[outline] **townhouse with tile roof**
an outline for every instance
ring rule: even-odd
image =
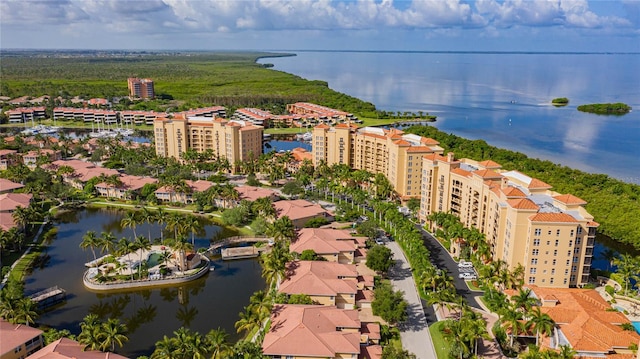
[[[76,341],[66,338],[62,338],[53,342],[45,347],[30,355],[25,359],[127,359],[127,357],[111,352],[103,352],[95,350],[84,350],[84,345],[82,345]]]
[[[526,287],[532,290],[531,296],[536,299],[542,312],[548,314],[555,322],[554,332],[552,336],[543,338],[541,342],[541,348],[559,349],[561,345],[567,345],[577,352],[577,357],[588,359],[637,359],[636,355],[632,349],[633,345],[640,345],[640,335],[635,332],[622,329],[621,325],[630,322],[625,315],[618,311],[612,311],[612,306],[604,300],[597,290],[572,288],[545,288],[533,285]],[[516,295],[515,291],[505,291],[509,295]]]
[[[312,250],[320,257],[327,261],[348,264],[352,264],[356,262],[355,255],[359,247],[358,242],[359,238],[352,236],[350,232],[346,230],[340,230],[328,228],[303,228],[298,231],[297,237],[290,245],[290,252],[300,254],[305,250]]]
[[[370,343],[371,333],[366,332],[369,328],[365,326],[364,331],[356,310],[341,309],[330,306],[300,305],[285,305],[279,304],[274,306],[271,317],[270,330],[266,333],[262,346],[263,354],[275,358],[293,358],[297,359],[308,358],[364,358],[361,353],[381,353],[381,348],[376,345],[369,346],[370,350],[363,350],[364,346]],[[372,358],[380,358],[380,356],[368,356]]]
[[[317,204],[315,204],[306,200],[299,199],[297,200],[283,200],[275,202],[274,205],[278,219],[285,216],[289,217],[293,223],[295,228],[303,228],[308,221],[315,218],[324,218],[330,222],[334,220],[334,215]]]
[[[447,212],[456,215],[466,228],[475,227],[485,234],[493,260],[504,260],[512,270],[519,264],[524,265],[524,283],[546,287],[571,287],[582,286],[588,283],[591,265],[593,259],[596,229],[598,225],[584,207],[586,201],[569,194],[562,194],[552,191],[550,185],[516,171],[503,171],[500,165],[492,161],[479,162],[467,159],[455,159],[452,152],[445,157],[435,153],[423,157],[422,174],[422,191],[419,215],[421,222],[427,223],[429,215],[436,212]],[[459,255],[459,250],[453,247],[454,255]]]
[[[3,319],[0,319],[0,359],[22,359],[39,350],[44,347],[43,331],[39,329],[20,324],[13,324]]]
[[[185,180],[186,188],[184,189],[177,189],[166,185],[159,188],[155,191],[155,195],[158,200],[162,202],[171,202],[175,203],[178,202],[188,204],[195,202],[194,194],[206,191],[214,185],[214,183],[209,181],[203,180],[191,181],[193,180]]]

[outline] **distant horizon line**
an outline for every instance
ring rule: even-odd
[[[77,49],[69,48],[65,49],[27,48],[6,48],[1,51],[32,52],[107,52],[111,51],[137,53],[154,53],[163,52],[186,53],[205,53],[228,52],[261,52],[265,53],[274,52],[281,52],[285,53],[298,52],[339,53],[405,53],[409,54],[414,53],[418,54],[422,53],[429,54],[526,54],[573,55],[640,55],[640,52],[602,51],[547,51],[505,50],[378,50],[374,49],[364,50],[334,49],[264,49],[260,50],[256,49],[218,49],[214,50],[194,49],[148,49],[144,50],[122,49]]]

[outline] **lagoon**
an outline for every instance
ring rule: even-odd
[[[125,212],[116,210],[98,209],[86,209],[75,212],[70,212],[61,216],[57,223],[58,235],[45,252],[51,257],[45,267],[36,269],[26,278],[25,291],[27,295],[52,286],[57,285],[67,291],[67,302],[41,316],[37,322],[59,329],[67,329],[77,335],[80,331],[79,324],[87,314],[95,313],[103,319],[118,318],[129,327],[129,342],[116,352],[132,358],[143,355],[150,355],[156,342],[165,335],[172,336],[172,332],[183,326],[204,334],[212,329],[223,328],[230,334],[230,340],[234,341],[239,338],[235,331],[234,324],[253,292],[264,288],[265,284],[261,276],[261,266],[257,260],[246,260],[223,262],[218,259],[212,261],[215,270],[201,279],[179,286],[104,293],[94,293],[83,287],[82,276],[86,269],[84,263],[94,259],[90,250],[84,251],[78,247],[86,231],[92,230],[99,234],[103,231],[110,231],[118,238],[125,236],[132,239],[133,233],[130,228],[120,229],[120,221]],[[196,236],[196,248],[208,247],[209,241],[221,228],[214,225],[207,225],[205,234]],[[142,224],[135,229],[138,235],[148,235],[149,230],[153,238],[159,238],[161,226]]]

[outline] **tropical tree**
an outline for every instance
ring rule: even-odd
[[[532,290],[528,288],[520,288],[517,294],[511,297],[511,299],[516,309],[520,310],[522,313],[526,313],[530,311],[533,306],[537,304],[536,299],[532,295]]]
[[[133,232],[134,238],[136,238],[137,237],[136,230],[137,225],[141,223],[140,217],[137,212],[138,211],[127,211],[125,215],[122,219],[121,222],[121,226],[127,228],[131,228]]]
[[[101,240],[94,231],[87,231],[82,238],[82,242],[80,244],[80,248],[84,249],[90,248],[94,258],[94,265],[97,266],[97,258],[96,254],[95,249],[100,246]]]
[[[515,337],[517,337],[520,332],[524,331],[525,326],[523,320],[523,313],[517,310],[512,306],[503,311],[501,319],[501,326],[510,331],[510,346],[513,347]]]
[[[249,333],[253,331],[256,328],[261,325],[261,321],[257,313],[253,311],[249,307],[245,307],[244,312],[239,312],[239,320],[235,323],[235,327],[238,333],[242,332]]]
[[[201,231],[202,231],[202,227],[196,216],[192,215],[188,215],[183,219],[182,224],[182,228],[186,231],[191,233],[191,244],[195,249],[195,234]]]
[[[629,254],[623,254],[620,258],[614,259],[614,263],[617,267],[616,273],[622,276],[625,285],[625,289],[624,293],[627,294],[631,283],[631,279],[638,280],[640,279],[640,257],[634,257]]]
[[[186,251],[192,250],[193,248],[191,244],[182,239],[174,239],[169,245],[173,250],[178,252],[179,269],[182,271],[186,271],[186,261],[185,259]]]
[[[218,328],[209,331],[205,336],[206,341],[208,348],[208,350],[211,355],[211,359],[220,359],[224,358],[229,351],[231,347],[228,341],[228,335],[224,329]]]
[[[555,323],[551,317],[547,314],[542,312],[539,307],[536,307],[527,314],[529,318],[527,322],[527,326],[535,329],[536,333],[536,346],[540,345],[539,344],[540,334],[551,336],[555,327]]]
[[[114,318],[110,318],[100,326],[100,332],[98,335],[100,342],[99,348],[103,351],[109,351],[114,352],[116,343],[121,348],[128,339],[126,335],[128,330],[124,324],[120,323],[119,319]]]
[[[288,216],[284,216],[281,218],[277,219],[267,227],[267,235],[271,237],[276,241],[290,241],[296,238],[296,233],[295,228],[291,220]]]
[[[84,346],[84,350],[99,350],[101,342],[100,337],[101,323],[97,315],[93,314],[88,314],[90,315],[85,316],[82,323],[80,323],[81,331],[77,338],[78,342]]]
[[[112,233],[108,232],[102,232],[101,235],[99,242],[99,246],[101,249],[103,253],[111,253],[115,251],[117,246],[116,245],[117,238]]]
[[[151,243],[147,237],[141,236],[137,236],[139,237],[135,237],[133,244],[135,248],[139,251],[138,253],[139,257],[138,274],[138,278],[140,278],[140,273],[142,266],[142,256],[145,251],[149,251],[151,248]]]
[[[22,229],[26,235],[27,230],[27,226],[31,220],[31,214],[28,208],[19,206],[17,206],[11,215],[16,225]]]

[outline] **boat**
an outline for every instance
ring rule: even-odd
[[[296,135],[296,137],[298,140],[307,141],[311,141],[313,137],[311,132],[305,132],[307,133],[300,134],[300,133]]]

